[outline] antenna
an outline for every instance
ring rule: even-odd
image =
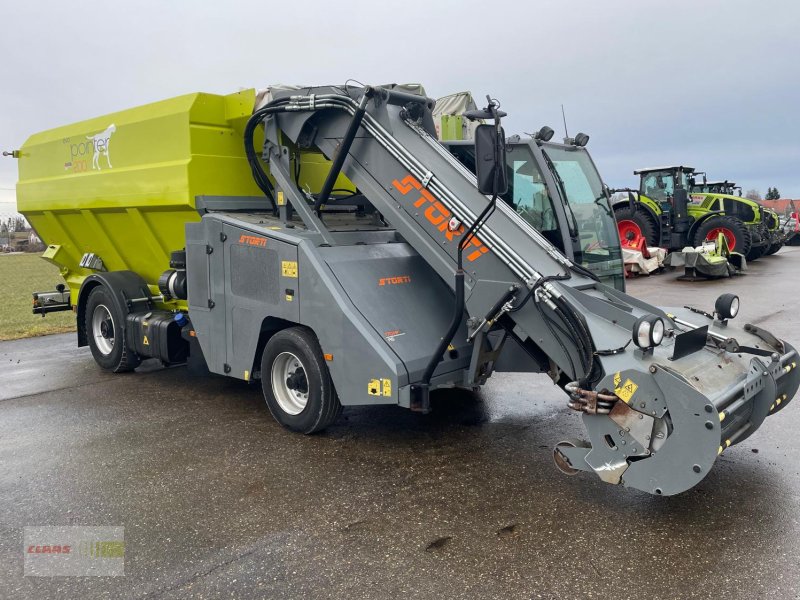
[[[562,103],[561,106],[562,117],[565,129],[565,137],[569,137],[566,120],[565,115],[564,106]]]

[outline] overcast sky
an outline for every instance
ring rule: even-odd
[[[17,148],[34,132],[180,94],[198,91],[224,93],[276,83],[327,84],[353,78],[367,83],[422,82],[431,97],[468,89],[479,99],[491,92],[508,112],[506,133],[531,132],[548,123],[562,137],[560,105],[565,104],[570,132],[584,131],[592,136],[589,146],[606,182],[613,187],[635,184],[634,168],[672,163],[691,164],[713,178],[730,179],[762,193],[776,185],[784,197],[800,198],[800,121],[795,113],[800,102],[800,2],[721,0],[546,0],[473,2],[356,0],[284,2],[175,0],[114,2],[3,1],[0,7],[0,148]],[[0,202],[13,202],[17,168],[14,159],[0,158]],[[12,205],[0,204],[0,214]]]

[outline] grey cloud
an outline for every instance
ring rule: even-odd
[[[800,126],[794,116],[800,84],[795,48],[800,6],[797,2],[694,1],[542,0],[535,2],[438,2],[411,0],[400,3],[361,1],[273,3],[269,2],[144,1],[124,4],[92,1],[75,4],[51,1],[6,3],[0,12],[0,143],[4,149],[19,146],[32,132],[191,91],[225,92],[277,82],[322,84],[354,78],[365,82],[420,81],[433,96],[465,89],[499,98],[509,113],[507,132],[533,131],[547,122],[562,136],[560,105],[565,104],[570,131],[584,130],[592,136],[590,147],[606,181],[613,186],[634,184],[632,169],[654,163],[689,162],[714,177],[735,179],[746,188],[776,185],[785,196],[800,197],[800,183],[796,178]],[[0,188],[12,187],[17,177],[13,160],[0,160]],[[0,202],[11,199],[0,191]]]

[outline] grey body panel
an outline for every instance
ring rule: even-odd
[[[351,233],[332,234],[337,239],[351,244],[333,246],[317,245],[315,233],[280,226],[280,222],[266,215],[256,217],[212,212],[197,224],[187,225],[187,261],[189,265],[189,302],[193,323],[211,371],[247,380],[260,368],[256,361],[260,336],[274,319],[311,328],[317,336],[324,353],[334,356],[327,365],[343,405],[399,403],[408,406],[408,384],[418,381],[450,313],[454,294],[407,243],[399,242],[392,232],[370,232],[375,244],[354,243]],[[450,385],[462,382],[472,346],[466,342],[466,328],[463,324],[454,342],[456,352],[447,354],[434,375],[434,383]],[[378,379],[392,382],[378,395],[369,394],[369,382]],[[285,275],[282,264],[296,264],[296,277]]]

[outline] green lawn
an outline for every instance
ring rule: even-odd
[[[76,330],[74,313],[68,311],[50,314],[43,318],[39,315],[32,314],[32,291],[53,291],[58,283],[64,283],[57,268],[41,258],[39,254],[0,254],[0,341]]]

